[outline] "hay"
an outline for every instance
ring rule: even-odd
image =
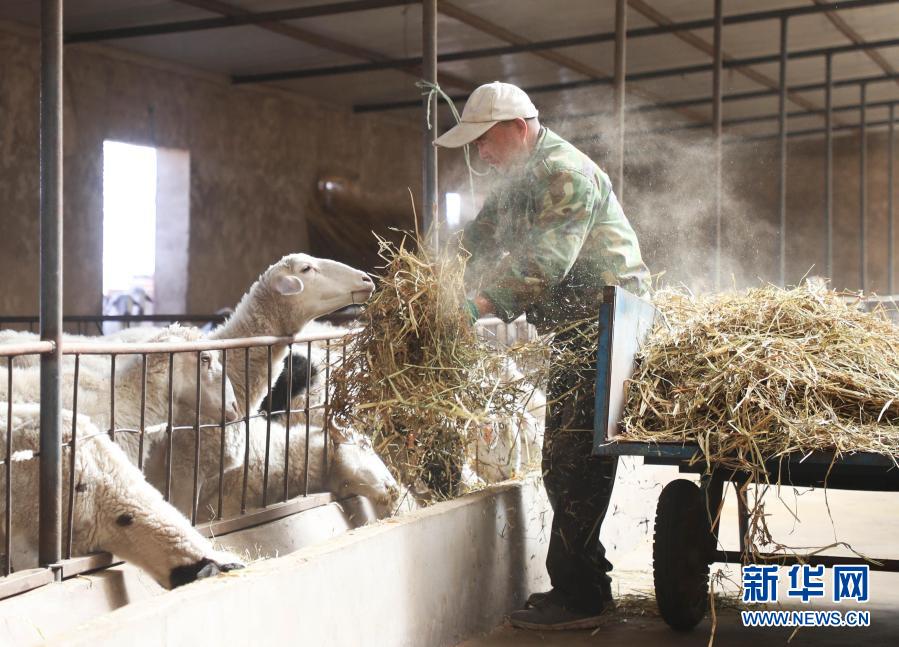
[[[662,317],[639,356],[637,370],[630,383],[623,425],[626,430],[621,440],[698,443],[707,462],[720,467],[739,469],[760,477],[766,462],[795,452],[834,451],[836,456],[856,452],[869,452],[895,457],[899,451],[899,329],[880,314],[862,312],[842,295],[822,290],[765,288],[699,297],[675,291],[659,293],[655,300]]]
[[[785,290],[770,286],[752,290],[697,297],[680,291],[659,292],[654,300],[661,317],[639,354],[637,369],[630,382],[620,441],[696,443],[707,466],[743,472],[748,479],[737,491],[749,514],[744,556],[745,563],[776,559],[778,555],[809,556],[837,544],[862,555],[843,542],[809,551],[777,543],[768,529],[764,498],[771,485],[765,463],[790,455],[803,456],[812,451],[833,452],[834,461],[844,454],[868,452],[889,456],[895,464],[899,449],[899,329],[881,312],[866,313],[857,308],[858,298],[806,287]],[[758,484],[753,501],[748,494],[750,484]],[[711,518],[721,515],[721,507],[710,511]],[[715,603],[710,643],[715,635]]]
[[[531,351],[526,344],[515,348],[496,349],[479,340],[464,308],[463,276],[466,256],[462,251],[434,257],[420,244],[417,251],[408,250],[409,238],[397,245],[379,238],[385,269],[379,281],[379,289],[366,306],[359,332],[352,336],[342,365],[333,374],[334,397],[331,409],[332,418],[337,424],[350,425],[371,435],[376,450],[401,481],[413,485],[424,500],[444,499],[460,494],[468,446],[485,423],[522,414],[518,409],[526,386],[525,379],[499,380],[504,362]],[[542,382],[529,374],[530,384]]]

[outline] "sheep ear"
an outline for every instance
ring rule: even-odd
[[[304,289],[304,283],[299,277],[292,275],[288,275],[284,276],[279,276],[274,283],[274,287],[277,292],[283,295],[293,295],[301,293]]]
[[[349,440],[345,433],[337,427],[332,424],[328,426],[328,433],[330,440],[333,445],[348,444]]]

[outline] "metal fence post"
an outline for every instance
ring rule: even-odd
[[[39,563],[44,566],[58,562],[61,557],[62,480],[61,449],[62,434],[61,423],[60,382],[62,315],[62,222],[63,204],[62,129],[63,11],[62,0],[42,0],[41,7],[40,144],[40,263],[41,269],[40,292],[40,340],[54,342],[53,352],[41,354],[40,385],[41,419],[40,428],[39,549]]]
[[[779,116],[778,120],[779,128],[778,132],[779,138],[780,163],[779,176],[779,286],[786,287],[786,201],[787,179],[786,169],[787,159],[787,135],[786,108],[787,82],[786,78],[788,53],[787,48],[788,26],[788,18],[782,17],[780,23],[780,51],[779,74]]]
[[[866,112],[867,104],[867,83],[861,83],[860,88],[859,173],[859,259],[859,266],[860,288],[863,292],[867,288],[866,225],[867,197],[867,116]]]
[[[832,93],[833,85],[832,70],[833,54],[827,54],[826,59],[825,128],[826,132],[825,141],[826,152],[825,171],[825,214],[826,236],[826,273],[828,279],[833,279],[833,152]]]
[[[424,102],[422,119],[423,123],[423,233],[431,231],[434,249],[438,248],[439,242],[437,171],[437,150],[435,144],[438,117],[437,112],[437,98],[435,94],[427,94]],[[437,11],[436,0],[422,0],[423,15],[422,20],[423,74],[424,80],[437,85]],[[429,115],[434,126],[429,127]]]
[[[887,190],[888,194],[887,201],[888,236],[887,249],[887,270],[888,274],[887,285],[887,290],[890,295],[894,294],[893,280],[894,266],[894,199],[893,195],[894,189],[893,179],[894,171],[894,159],[895,151],[894,147],[895,103],[890,105],[889,118],[888,143],[887,152],[888,159],[887,168]]]
[[[722,44],[723,10],[722,6],[723,0],[714,0],[714,16],[715,20],[713,50],[714,63],[713,78],[713,124],[715,140],[715,158],[713,207],[715,223],[715,264],[714,269],[715,291],[721,290],[722,224],[722,109],[723,93],[721,80],[723,65],[723,48]]]
[[[616,122],[616,137],[614,171],[615,175],[613,182],[614,190],[619,200],[623,202],[624,182],[624,149],[625,127],[625,88],[626,66],[626,28],[627,6],[626,0],[616,0],[615,25],[615,58],[614,95]]]

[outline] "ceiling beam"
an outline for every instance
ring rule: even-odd
[[[856,44],[849,44],[789,52],[788,59],[806,58],[851,52],[884,47],[899,47],[899,38],[879,41],[872,41]],[[629,73],[625,79],[629,82],[637,82],[646,80],[691,74],[709,72],[714,68],[712,62],[672,68],[667,68]],[[577,89],[599,85],[608,85],[612,81],[608,79],[588,79],[570,82],[565,82],[525,88],[527,92],[534,93]],[[724,67],[729,69],[761,64],[777,62],[780,58],[779,54],[766,55],[739,59],[733,58],[725,62]],[[355,105],[354,112],[367,112],[405,108],[418,105],[417,102],[398,102]]]
[[[753,135],[744,136],[738,139],[731,139],[730,141],[737,143],[760,141],[774,139],[779,137],[778,132],[773,134]],[[792,138],[804,136],[825,134],[826,129],[818,127],[793,131],[787,133],[787,138]],[[852,131],[861,129],[861,122],[854,124],[845,124],[838,126],[834,126],[831,131],[835,132]],[[890,122],[889,118],[884,120],[866,121],[865,124],[866,128],[874,128],[878,127],[889,126]]]
[[[650,112],[710,104],[714,99],[710,96],[686,99],[652,104],[644,104],[627,108],[632,112]],[[892,81],[899,81],[899,72],[893,74],[875,75],[847,78],[832,82],[833,88]],[[724,103],[745,100],[774,97],[780,93],[778,89],[770,89],[739,92],[723,96]],[[791,91],[796,93],[823,90],[827,87],[826,81],[792,86]],[[609,114],[608,111],[566,115],[566,119],[581,118],[589,118]]]
[[[650,20],[659,25],[672,25],[675,21],[652,7],[643,0],[628,0],[629,6]],[[698,50],[710,56],[714,56],[714,49],[713,44],[701,38],[690,31],[675,31],[674,36]],[[748,67],[737,68],[737,73],[769,89],[775,89],[779,87],[778,81]],[[786,96],[794,103],[808,109],[813,109],[817,107],[805,98],[797,96],[789,91]],[[725,64],[734,58],[725,51],[723,55]]]
[[[266,23],[342,14],[412,4],[419,4],[421,0],[352,0],[342,2],[291,8],[271,11],[234,13],[220,17],[126,27],[73,33],[66,35],[65,43],[77,43],[113,40],[168,34],[200,31]]]
[[[393,62],[387,57],[377,52],[307,30],[297,26],[274,22],[256,23],[256,26],[292,39],[334,52],[375,63]],[[244,9],[215,0],[175,0],[181,3],[230,16],[246,15],[251,13]],[[469,91],[475,87],[473,83],[454,75],[441,74],[441,82],[447,86]],[[412,64],[393,64],[384,69],[395,69],[416,78],[420,79],[422,74],[420,62]]]
[[[727,119],[722,122],[727,126],[736,126],[778,120],[779,113],[765,114]],[[790,119],[822,115],[826,113],[826,108],[815,108],[810,110],[800,110],[790,111],[787,115]],[[899,103],[899,99],[885,100],[865,103],[867,109],[886,107]],[[849,112],[861,109],[861,104],[849,104],[840,106],[835,106],[831,109],[834,113],[843,112]],[[685,124],[671,127],[671,130],[686,130],[706,127],[711,128],[711,122],[703,124]]]
[[[367,64],[340,65],[317,68],[305,68],[252,75],[243,75],[235,78],[242,83],[248,83],[275,80],[296,79],[332,75],[378,71],[400,64],[405,65],[420,63],[420,56],[403,59],[384,60]],[[582,40],[586,37],[574,37],[574,38],[539,41],[526,44],[487,48],[448,53],[438,55],[438,62],[442,63],[493,57],[524,52],[535,53],[546,49],[571,47],[573,42]],[[829,52],[835,54],[889,47],[899,46],[899,39],[880,40],[789,52],[788,59],[822,56]],[[710,63],[642,72],[646,78],[657,78],[692,73],[711,71],[714,65]],[[743,58],[727,58],[724,63],[725,68],[730,69],[777,62],[781,59],[779,53]],[[592,78],[598,84],[603,84],[609,81],[610,77]]]
[[[861,43],[865,39],[857,32],[842,18],[836,13],[832,11],[828,11],[824,14],[836,28],[854,43]],[[865,50],[866,55],[880,67],[887,74],[896,74],[896,69],[885,59],[881,53],[875,50]],[[824,0],[811,0],[816,4],[820,6],[826,6],[830,4]],[[899,78],[896,83],[899,84]]]
[[[704,125],[696,124],[682,124],[669,127],[655,127],[631,131],[629,135],[636,137],[644,136],[663,135],[677,131],[686,131],[703,128],[711,128],[711,122]],[[779,138],[779,132],[756,135],[744,135],[732,134],[725,141],[732,142],[753,141]],[[731,125],[736,125],[769,121],[776,121],[779,117],[779,113],[768,114],[731,120]],[[825,133],[826,128],[818,126],[788,132],[786,136],[791,137]],[[570,139],[571,143],[584,147],[597,143],[602,137],[598,135],[577,137]],[[855,130],[861,127],[861,120],[854,123],[849,123],[833,127],[833,131]],[[865,120],[867,128],[889,125],[889,119],[873,120]],[[882,101],[867,104],[868,107],[887,107],[899,105],[897,101]],[[860,110],[861,104],[847,106],[843,106],[838,109],[842,111]],[[808,112],[796,111],[790,115],[796,117],[809,116]],[[815,112],[824,113],[824,109],[820,109]]]
[[[844,0],[837,5],[815,5],[791,7],[783,9],[736,14],[723,17],[725,25],[780,19],[780,18],[892,4],[899,0]],[[126,27],[119,30],[107,30],[69,34],[66,40],[86,37],[89,33],[94,35],[93,40],[100,39],[96,34],[118,32],[114,37],[118,39],[141,36],[147,36],[178,31],[194,31],[198,29],[210,29],[237,26],[232,22],[205,26],[205,21],[195,21],[178,22]],[[714,18],[689,21],[663,26],[636,28],[627,32],[628,39],[676,32],[680,30],[694,30],[714,27]],[[282,10],[278,12],[265,12],[275,14],[286,12],[310,12],[321,11],[320,15],[332,15],[340,11],[341,5],[355,5],[361,7],[368,3],[372,3],[371,9],[394,4],[419,4],[420,0],[398,0],[392,3],[388,0],[383,5],[373,6],[378,0],[357,0],[326,5]],[[577,44],[589,44],[614,41],[614,32],[588,35],[579,39]],[[250,21],[242,24],[257,24],[256,15],[261,15],[236,7],[232,7],[233,12],[226,14],[230,17]],[[141,30],[127,35],[124,30]],[[346,11],[358,11],[363,9],[346,8]],[[552,49],[556,46],[548,45],[541,49]],[[299,17],[312,17],[311,14]]]
[[[473,28],[514,45],[527,45],[533,42],[499,25],[465,10],[446,0],[438,0],[438,9],[441,13]],[[533,55],[596,80],[602,79],[611,81],[612,77],[606,72],[598,68],[556,51],[549,49],[533,51]],[[662,96],[647,90],[631,89],[629,92],[648,100],[656,102],[663,100]],[[704,116],[688,109],[684,109],[679,111],[690,119],[699,121],[704,120]]]

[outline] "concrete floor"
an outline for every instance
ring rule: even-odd
[[[651,552],[652,521],[658,492],[665,483],[681,476],[674,469],[643,466],[628,462],[620,467],[614,495],[601,535],[615,569],[612,573],[614,591],[621,600],[637,599],[636,605],[622,604],[597,631],[545,632],[522,631],[505,624],[486,635],[466,641],[460,647],[484,647],[546,645],[592,645],[615,646],[633,645],[708,646],[712,627],[708,616],[692,633],[682,634],[671,630],[657,614],[652,591]],[[899,493],[831,492],[785,489],[779,492],[771,490],[766,497],[766,511],[775,540],[791,546],[824,546],[841,540],[868,557],[898,558],[899,550]],[[789,642],[789,646],[899,645],[899,573],[870,573],[870,602],[858,605],[824,603],[804,605],[785,596],[788,580],[785,569],[781,569],[781,600],[790,600],[779,609],[857,609],[871,611],[870,628],[802,628]],[[793,629],[745,628],[734,605],[718,611],[713,645],[725,647],[769,647],[787,644]],[[721,539],[727,549],[737,546],[736,507],[732,496],[726,498]],[[720,591],[735,600],[740,579],[738,567],[716,563],[711,570],[721,572]],[[837,555],[851,554],[842,546],[825,551]],[[828,596],[830,592],[830,571],[825,576]]]

